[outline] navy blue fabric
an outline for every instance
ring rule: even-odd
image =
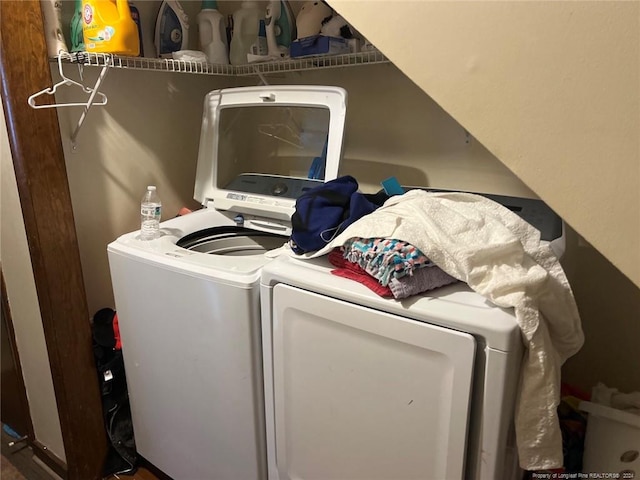
[[[289,243],[293,251],[298,254],[320,250],[336,236],[358,219],[376,210],[384,201],[387,197],[382,198],[378,195],[368,195],[358,192],[358,182],[351,176],[343,176],[318,186],[299,197],[296,202],[296,209],[292,217],[292,235]]]

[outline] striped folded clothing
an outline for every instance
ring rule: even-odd
[[[381,285],[387,286],[392,278],[400,278],[406,275],[412,275],[415,269],[435,266],[420,250],[408,243],[400,240],[380,238],[362,238],[356,237],[348,240],[342,247],[344,258],[358,265],[366,272],[378,280]]]
[[[341,250],[338,247],[328,254],[328,259],[331,264],[337,268],[330,272],[334,275],[354,280],[364,285],[377,294],[382,297],[392,297],[398,300],[402,299],[457,282],[455,278],[449,275],[437,266],[429,268],[419,268],[412,275],[408,275],[401,278],[392,278],[387,286],[383,286],[373,277],[364,271],[360,266],[345,259]]]

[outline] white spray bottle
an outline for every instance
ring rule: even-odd
[[[56,57],[61,53],[67,53],[68,49],[62,32],[61,19],[61,0],[41,0],[42,9],[44,20],[44,26],[47,48],[49,57]]]
[[[249,61],[247,56],[251,51],[251,46],[255,43],[259,33],[260,20],[264,19],[264,12],[260,7],[256,0],[244,0],[241,5],[240,9],[234,12],[233,17],[233,34],[230,47],[230,60],[232,65],[245,64]]]
[[[204,52],[209,63],[216,64],[229,64],[229,56],[226,29],[226,24],[224,16],[217,10],[217,0],[203,0],[202,5],[202,9],[197,16],[200,50]]]

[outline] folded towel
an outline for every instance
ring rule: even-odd
[[[389,287],[383,286],[373,277],[367,273],[359,266],[345,259],[341,250],[339,249],[335,249],[327,256],[330,263],[338,268],[331,271],[331,274],[356,281],[367,287],[375,293],[383,297],[392,297],[393,295]]]
[[[419,268],[414,271],[412,275],[399,278],[392,278],[388,285],[395,299],[402,299],[457,282],[459,281],[436,266],[427,268]]]

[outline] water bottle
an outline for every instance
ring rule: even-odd
[[[155,186],[148,186],[146,192],[141,201],[141,225],[140,240],[151,240],[159,238],[160,234],[160,224],[162,205]]]

